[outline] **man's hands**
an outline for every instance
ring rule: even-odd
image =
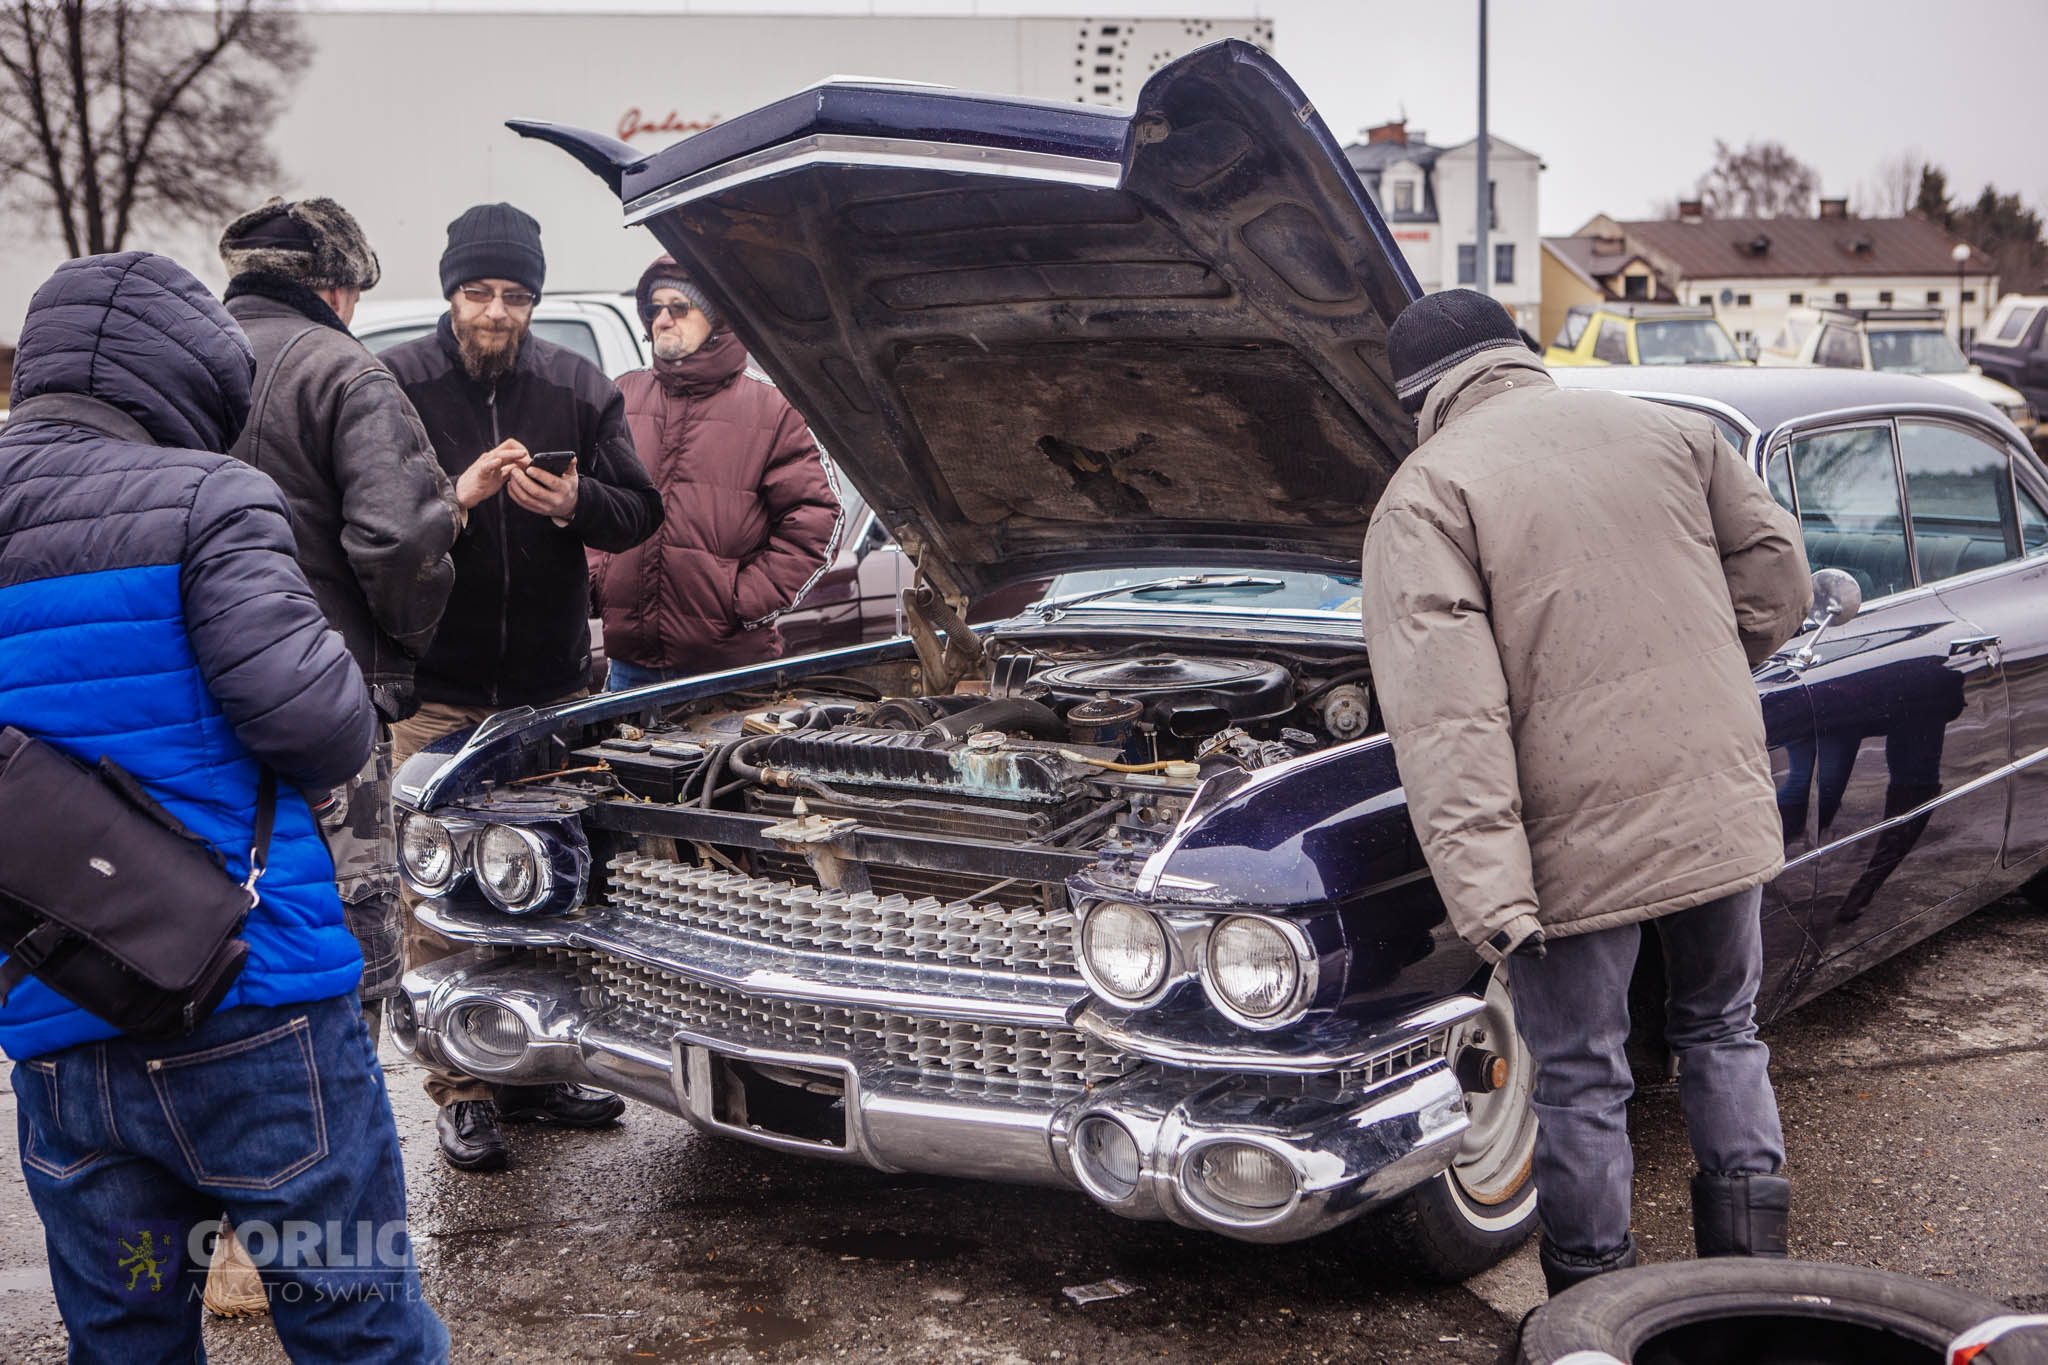
[[[512,472],[529,458],[527,450],[517,440],[507,440],[497,447],[483,454],[459,476],[456,485],[457,500],[465,510],[473,509],[499,492],[505,485]]]
[[[508,440],[481,455],[457,480],[456,495],[464,509],[473,509],[504,489],[517,505],[563,524],[575,513],[580,482],[575,465],[559,476],[532,465],[529,451],[517,440]]]
[[[1511,956],[1519,956],[1539,960],[1547,955],[1545,934],[1538,920],[1531,914],[1517,914],[1484,942],[1474,944],[1483,959],[1490,963],[1497,963]]]

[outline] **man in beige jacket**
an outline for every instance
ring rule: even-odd
[[[1402,313],[1388,335],[1397,394],[1418,419],[1422,445],[1395,474],[1372,516],[1364,547],[1362,613],[1371,666],[1418,836],[1455,928],[1490,961],[1508,960],[1519,1028],[1534,1060],[1542,1266],[1552,1291],[1635,1260],[1629,1206],[1633,1165],[1625,1126],[1627,993],[1644,921],[1657,919],[1669,977],[1668,1039],[1681,1062],[1680,1096],[1700,1171],[1692,1185],[1700,1254],[1784,1255],[1788,1202],[1782,1133],[1753,1016],[1761,969],[1760,890],[1782,867],[1782,834],[1751,669],[1799,631],[1812,591],[1798,528],[1707,419],[1612,393],[1559,390],[1496,301],[1463,289],[1425,297]]]

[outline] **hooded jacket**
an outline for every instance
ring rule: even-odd
[[[579,480],[578,506],[564,527],[521,507],[503,490],[471,510],[452,552],[456,579],[438,628],[417,669],[417,692],[422,701],[501,707],[544,704],[585,688],[589,667],[587,547],[621,552],[648,538],[660,523],[663,505],[634,451],[619,391],[597,366],[568,349],[525,335],[513,369],[490,385],[479,384],[463,369],[450,317],[445,313],[434,333],[381,353],[425,425],[444,472],[454,482],[483,453],[515,438],[530,452],[574,450]]]
[[[802,418],[771,384],[745,373],[750,357],[732,332],[722,330],[687,357],[623,376],[619,382],[633,439],[663,499],[663,525],[658,537],[627,553],[591,555],[595,600],[603,617],[607,655],[641,667],[706,672],[772,659],[783,651],[773,619],[794,605],[830,560],[841,508],[828,468]],[[677,268],[665,257],[647,270],[646,280]]]
[[[133,252],[69,261],[34,295],[19,338],[11,417],[0,439],[0,718],[90,764],[109,756],[219,853],[230,876],[246,876],[261,764],[281,777],[269,865],[245,928],[248,963],[220,1007],[293,1004],[351,993],[361,973],[360,952],[345,926],[327,850],[299,788],[328,789],[355,774],[370,753],[376,720],[359,671],[298,570],[285,504],[271,480],[226,455],[247,415],[254,359],[237,325],[186,271],[161,256]],[[18,1060],[118,1033],[30,977],[0,1006],[0,1048]]]
[[[258,362],[250,419],[230,453],[270,475],[286,496],[300,564],[330,623],[341,632],[388,721],[411,714],[415,663],[432,638],[455,578],[449,551],[464,519],[425,429],[393,377],[310,290],[266,277],[243,275],[230,285],[226,307],[248,337]]]
[[[1370,519],[1363,556],[1362,613],[1371,668],[1416,832],[1457,931],[1491,958],[1539,922],[1551,937],[1588,932],[1661,916],[1765,883],[1782,867],[1783,840],[1752,669],[1799,630],[1810,604],[1810,580],[1798,528],[1707,419],[1613,393],[1560,390],[1533,356],[1495,347],[1458,364],[1429,390],[1420,418],[1421,445],[1396,472]]]

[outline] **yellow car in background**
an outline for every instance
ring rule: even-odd
[[[1661,365],[1750,364],[1710,308],[1668,304],[1614,302],[1571,307],[1559,332],[1543,356],[1547,366],[1571,366],[1619,364]]]

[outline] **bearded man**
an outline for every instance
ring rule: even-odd
[[[622,552],[647,539],[661,523],[661,502],[634,449],[621,394],[601,370],[574,352],[529,334],[546,271],[537,221],[508,203],[472,207],[451,223],[439,274],[450,308],[432,335],[386,350],[382,357],[415,407],[468,515],[452,553],[456,579],[439,626],[416,669],[417,713],[391,727],[397,766],[434,740],[469,728],[508,706],[545,706],[584,694],[589,668],[587,549]],[[443,1156],[460,1170],[496,1169],[509,1161],[500,1118],[592,1127],[612,1122],[624,1108],[619,1097],[573,1085],[501,1087],[453,1072],[429,1070],[424,1087],[440,1108],[436,1124]],[[407,968],[445,957],[460,947],[414,920],[406,933]],[[558,473],[532,457],[553,452],[574,452]]]

